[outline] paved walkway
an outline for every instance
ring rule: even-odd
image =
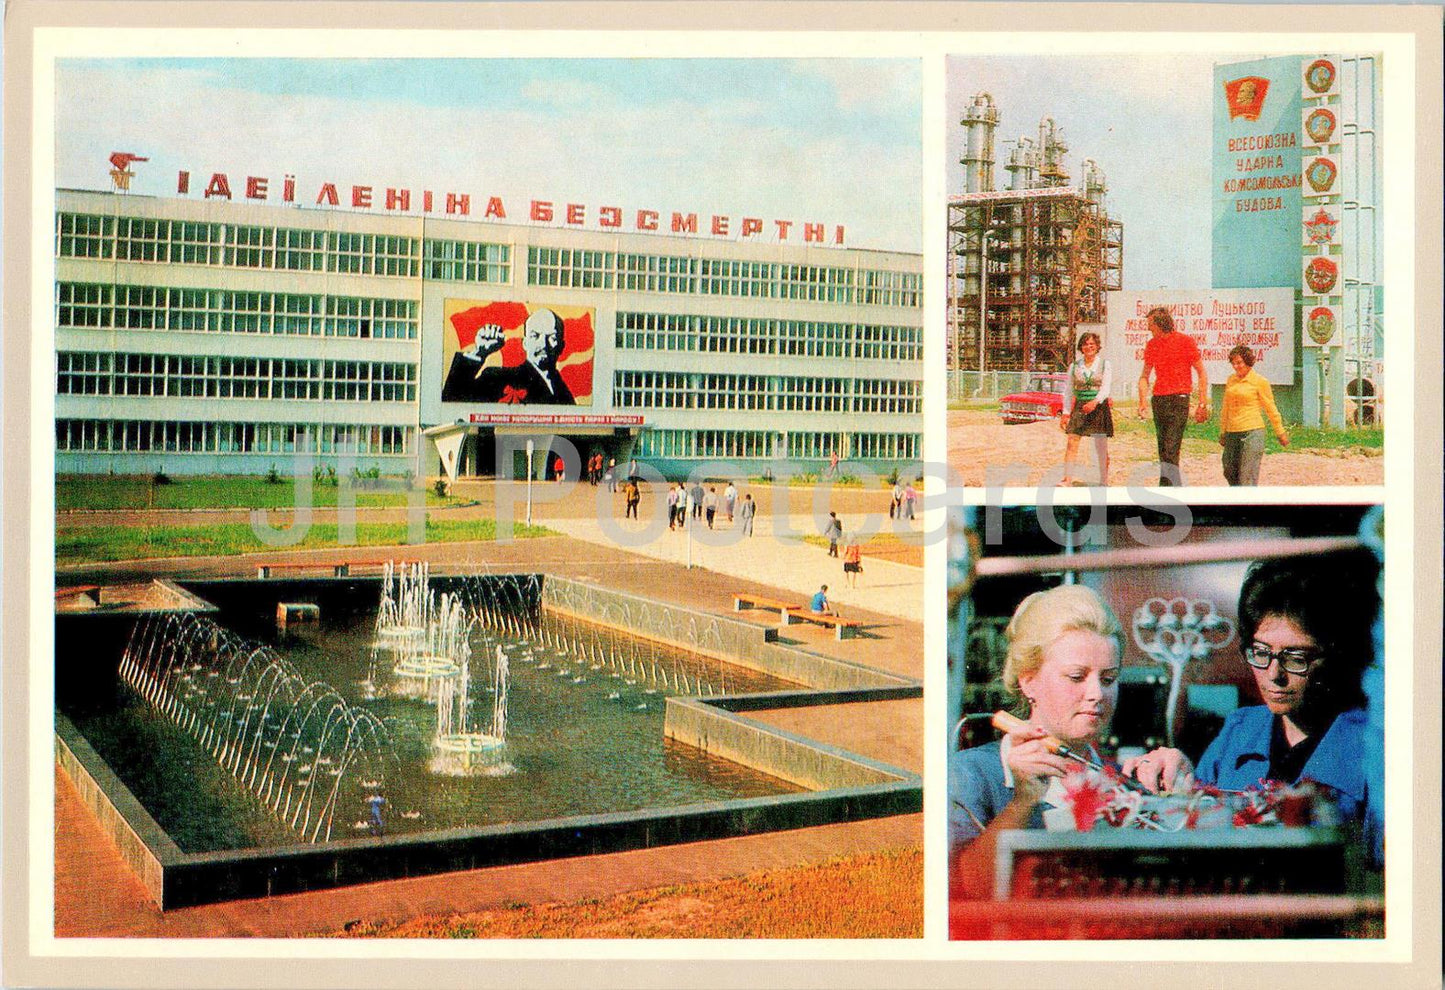
[[[63,777],[57,773],[56,848],[56,930],[58,935],[285,936],[334,931],[350,920],[395,921],[420,915],[579,899],[817,861],[838,855],[922,844],[920,814],[584,858],[521,865],[167,912],[157,912]],[[503,572],[525,570],[563,575],[765,624],[777,621],[766,613],[731,613],[732,596],[739,591],[797,598],[825,582],[846,616],[862,622],[862,636],[839,642],[824,628],[802,623],[782,630],[782,640],[808,650],[920,679],[923,674],[922,568],[865,558],[863,587],[844,589],[840,564],[819,547],[772,537],[772,519],[760,515],[754,538],[731,546],[709,545],[695,533],[693,568],[686,568],[686,535],[665,530],[640,546],[619,549],[584,508],[596,504],[593,489],[580,485],[564,506],[537,520],[567,535],[505,543],[455,543],[389,548],[338,548],[233,557],[161,559],[70,567],[58,577],[63,584],[134,580],[152,576],[194,579],[254,575],[257,562],[427,560],[439,571]],[[793,709],[749,714],[780,727],[918,772],[923,768],[922,703],[916,700]],[[869,511],[877,493],[856,493],[859,511]],[[886,524],[886,492],[880,506]]]
[[[924,609],[923,568],[870,557],[862,562],[863,570],[855,589],[846,585],[840,559],[828,557],[826,548],[805,543],[799,538],[803,526],[791,516],[781,528],[790,538],[776,537],[774,517],[756,519],[753,536],[744,538],[739,524],[722,521],[711,531],[699,520],[685,530],[672,531],[653,520],[608,520],[606,524],[596,518],[568,518],[548,520],[548,526],[591,544],[616,546],[621,541],[632,552],[672,563],[701,568],[786,590],[803,604],[825,583],[830,601],[847,617],[852,606],[921,623]]]

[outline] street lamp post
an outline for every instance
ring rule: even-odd
[[[525,445],[527,461],[527,490],[526,523],[529,528],[532,524],[532,486],[534,443],[533,439],[528,439]]]
[[[692,525],[694,513],[694,507],[690,496],[684,500],[684,524],[686,540],[686,569],[691,569],[693,565],[692,560]]]

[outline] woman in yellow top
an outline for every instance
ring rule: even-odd
[[[1265,446],[1264,426],[1267,417],[1281,446],[1288,446],[1289,441],[1267,380],[1253,370],[1256,358],[1251,348],[1245,345],[1233,347],[1228,356],[1235,373],[1225,381],[1220,427],[1219,443],[1223,446],[1222,463],[1226,481],[1231,486],[1256,485]]]

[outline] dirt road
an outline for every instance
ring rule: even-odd
[[[1003,423],[995,410],[953,410],[948,413],[948,464],[966,486],[982,486],[988,483],[987,471],[1017,466],[1007,485],[1038,485],[1048,471],[1062,465],[1065,438],[1055,421],[1010,426]],[[1378,449],[1354,447],[1341,450],[1286,451],[1266,455],[1258,479],[1261,486],[1332,486],[1383,485],[1385,462]],[[1150,430],[1122,432],[1110,441],[1111,483],[1118,485],[1134,483],[1153,484],[1158,477],[1151,465],[1157,460],[1154,432]],[[1218,442],[1185,436],[1181,466],[1184,479],[1188,485],[1225,486]],[[1081,455],[1088,463],[1079,472],[1083,479],[1096,477],[1091,443],[1081,443]]]

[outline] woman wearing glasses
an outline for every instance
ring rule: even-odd
[[[1240,708],[1229,714],[1219,736],[1209,745],[1195,769],[1178,750],[1157,750],[1144,759],[1125,763],[1150,790],[1179,789],[1189,778],[1227,790],[1242,790],[1269,780],[1293,784],[1308,778],[1337,792],[1340,811],[1346,820],[1361,816],[1366,798],[1366,781],[1361,761],[1365,746],[1366,718],[1360,678],[1373,657],[1370,627],[1376,603],[1370,568],[1350,566],[1346,559],[1296,558],[1257,563],[1250,569],[1241,591],[1238,612],[1243,655],[1264,704]]]

